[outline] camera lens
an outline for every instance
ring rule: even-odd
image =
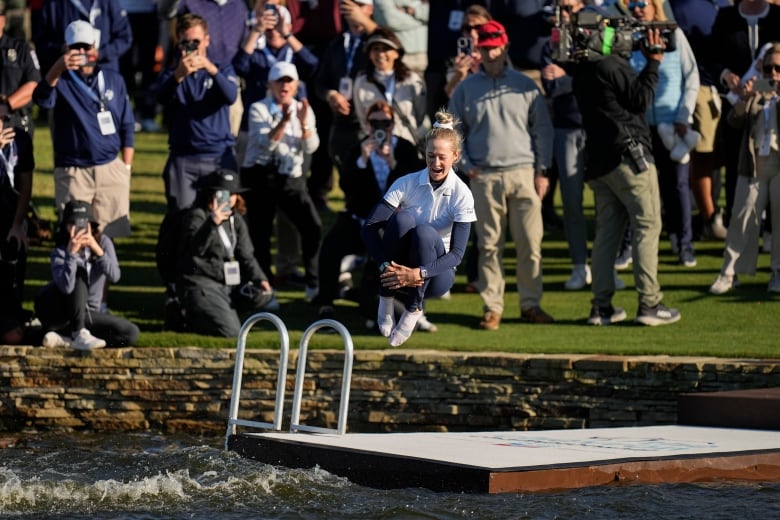
[[[375,129],[373,135],[374,140],[378,143],[384,143],[387,137],[387,133],[385,130],[381,129]]]

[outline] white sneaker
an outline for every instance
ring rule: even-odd
[[[419,318],[417,322],[416,330],[433,333],[438,331],[438,327],[433,323],[428,320],[424,313]]]
[[[733,288],[738,287],[738,281],[736,275],[725,275],[721,274],[711,286],[709,290],[710,293],[718,295],[727,293]]]
[[[575,265],[573,269],[570,277],[564,284],[564,288],[567,290],[578,290],[583,289],[586,285],[590,285],[592,281],[591,272],[589,266],[583,264],[579,265]]]
[[[614,271],[614,284],[615,290],[622,290],[626,288],[626,284],[618,275],[617,271]]]
[[[49,348],[66,347],[71,347],[71,340],[61,335],[54,331],[48,331],[44,336],[42,341],[42,345]]]
[[[105,347],[106,345],[106,341],[93,336],[88,329],[82,328],[71,342],[71,347],[76,350],[87,351]]]
[[[780,293],[780,271],[773,271],[769,282],[767,287],[767,291],[773,293]]]

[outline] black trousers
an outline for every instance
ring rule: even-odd
[[[256,165],[242,170],[242,184],[250,189],[244,195],[247,206],[247,221],[257,260],[264,272],[269,276],[272,272],[271,241],[274,230],[273,221],[278,207],[283,210],[300,234],[302,247],[302,260],[305,271],[305,283],[309,286],[318,286],[317,264],[321,242],[322,224],[317,210],[308,192],[305,177],[293,178],[279,174],[265,166]]]

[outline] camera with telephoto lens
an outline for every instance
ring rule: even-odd
[[[376,143],[380,145],[385,143],[385,142],[388,137],[388,131],[392,124],[392,120],[376,119],[368,120],[372,130],[372,136]]]
[[[374,129],[373,134],[373,138],[375,142],[379,145],[385,144],[384,143],[387,138],[387,131],[383,129]]]
[[[585,10],[570,14],[567,21],[563,21],[561,14],[567,8],[554,3],[554,27],[551,34],[552,56],[555,61],[562,62],[581,61],[599,59],[604,56],[615,55],[629,58],[634,50],[645,50],[651,53],[669,52],[676,49],[675,31],[678,24],[671,22],[644,22],[628,17],[607,17],[597,12]],[[663,45],[651,46],[647,39],[647,29],[658,29]]]

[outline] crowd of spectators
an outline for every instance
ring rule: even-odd
[[[426,265],[401,265],[380,244],[408,224],[395,214],[426,190],[435,201],[442,191],[468,189],[473,199],[475,226],[462,205],[451,218],[441,254],[449,254],[457,236],[453,268],[464,259],[470,289],[483,299],[481,329],[497,330],[505,307],[503,257],[507,230],[514,240],[520,320],[551,324],[555,319],[542,309],[544,229],[555,224],[554,194],[558,185],[572,269],[565,290],[593,289],[590,324],[602,325],[625,319],[624,310],[611,307],[612,293],[625,287],[615,271],[633,264],[640,324],[657,325],[677,321],[682,313],[664,305],[656,278],[659,234],[665,229],[682,266],[696,266],[695,240],[726,240],[723,269],[709,291],[718,295],[737,287],[739,274],[755,274],[759,240],[773,254],[768,292],[780,292],[780,240],[770,241],[779,214],[777,186],[780,5],[768,0],[151,0],[30,0],[12,34],[4,32],[10,14],[0,0],[0,194],[2,201],[0,283],[12,295],[0,309],[0,333],[6,343],[35,342],[86,349],[133,344],[138,328],[109,314],[107,293],[120,274],[112,239],[130,236],[130,189],[137,132],[167,132],[169,152],[163,175],[167,207],[156,253],[169,304],[176,307],[173,329],[234,337],[246,312],[278,309],[275,288],[293,282],[323,318],[336,317],[339,298],[355,298],[367,324],[400,345],[416,330],[437,330],[423,315],[423,296],[447,297],[452,281],[434,283]],[[30,202],[34,165],[32,103],[40,108],[37,123],[50,126],[54,153],[54,200],[59,219],[51,282],[36,300],[40,336],[25,333],[34,316],[22,308],[27,241],[24,224]],[[583,67],[559,59],[551,35],[555,16],[565,21],[585,11],[648,22],[678,22],[665,52],[638,48],[629,56],[603,56]],[[329,229],[322,228],[335,168],[346,205]],[[589,237],[582,202],[586,184],[596,199],[596,236]],[[424,253],[405,251],[400,260],[423,263]],[[270,252],[275,234],[278,254],[275,266]],[[421,171],[418,186],[403,176]],[[456,185],[446,180],[451,158]],[[406,290],[400,298],[391,282]]]

